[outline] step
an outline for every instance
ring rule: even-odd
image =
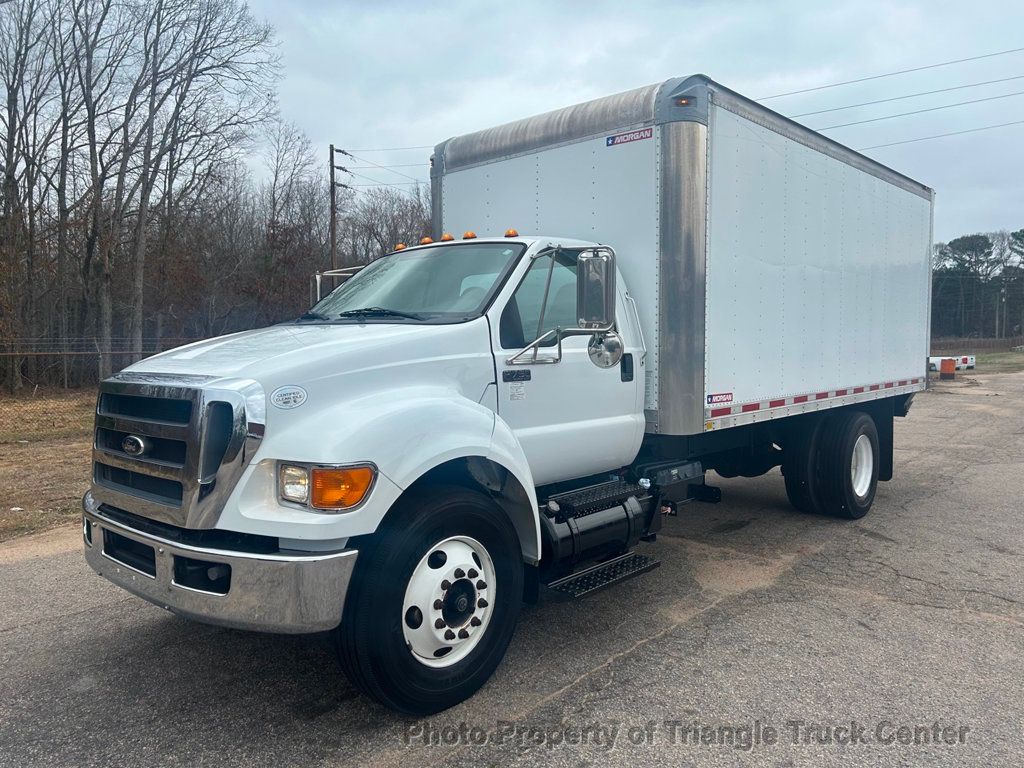
[[[643,495],[646,491],[639,485],[620,480],[612,480],[578,490],[551,496],[545,512],[562,522],[568,519],[581,517],[620,504],[630,497]],[[556,502],[553,510],[550,502]]]
[[[584,570],[549,583],[547,588],[571,597],[578,598],[649,571],[661,565],[660,561],[651,557],[630,552],[605,562],[599,563]]]

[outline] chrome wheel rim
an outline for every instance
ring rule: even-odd
[[[854,493],[860,498],[864,498],[869,490],[873,473],[873,452],[870,438],[865,434],[861,434],[857,439],[853,448],[851,464],[851,481]]]
[[[464,659],[479,643],[486,631],[491,618],[496,587],[493,562],[485,547],[475,539],[464,536],[456,536],[438,542],[430,547],[414,569],[406,588],[401,617],[404,639],[416,661],[433,668],[449,667]]]

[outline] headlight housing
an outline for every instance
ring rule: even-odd
[[[377,470],[373,464],[346,465],[342,466],[281,463],[278,470],[278,494],[282,501],[303,505],[315,510],[327,512],[342,512],[351,510],[360,505],[369,493],[375,481]]]
[[[279,468],[278,479],[280,499],[294,503],[307,504],[309,497],[309,472],[306,467],[297,465],[281,464]]]

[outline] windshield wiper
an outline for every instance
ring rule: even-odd
[[[336,318],[357,317],[397,317],[415,320],[424,320],[423,316],[418,314],[376,306],[371,307],[347,310],[337,314]]]
[[[310,310],[306,312],[297,318],[298,321],[309,320],[316,320],[325,321],[330,319],[328,316],[321,313]]]

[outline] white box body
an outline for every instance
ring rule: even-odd
[[[613,96],[446,141],[435,150],[433,174],[435,232],[497,234],[512,226],[523,234],[569,237],[608,244],[616,250],[620,273],[637,307],[648,352],[644,364],[647,432],[686,435],[924,389],[928,356],[932,190],[698,75]]]

